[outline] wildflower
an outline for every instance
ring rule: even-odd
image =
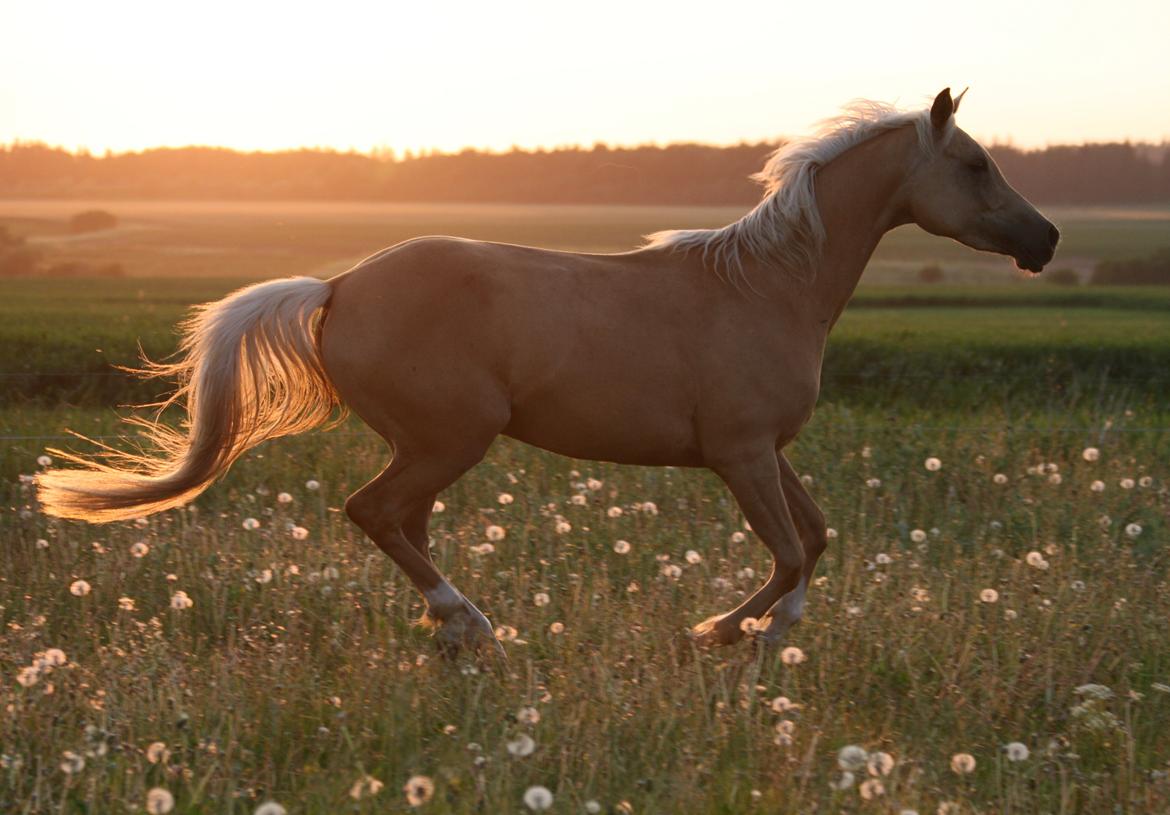
[[[130,546],[130,553],[136,558],[140,558],[145,557],[150,551],[149,545],[142,541],[138,541]]]
[[[49,667],[58,667],[63,665],[68,661],[64,651],[59,648],[49,648],[41,656],[40,662]]]
[[[1062,477],[1060,473],[1051,473],[1048,477],[1048,482],[1053,485],[1060,485],[1062,482]]]
[[[1030,754],[1029,750],[1026,745],[1020,742],[1011,742],[1004,746],[1005,753],[1009,761],[1018,762],[1026,760]]]
[[[572,530],[572,525],[567,521],[563,519],[556,521],[555,530],[557,534],[566,534]]]
[[[512,504],[514,501],[514,497],[509,493],[504,492],[499,494],[497,498],[497,502],[501,505],[506,506]]]
[[[881,487],[882,483],[880,479],[876,478],[868,478],[865,483],[868,488],[875,489]]]
[[[976,764],[975,758],[970,753],[957,753],[952,756],[950,766],[953,772],[957,774],[968,774],[974,771]]]
[[[575,506],[585,506],[588,501],[587,496],[582,493],[573,495],[570,499],[570,503]]]
[[[256,519],[248,516],[242,523],[243,528],[248,531],[254,531],[260,527],[260,522]]]
[[[91,590],[91,586],[87,581],[79,579],[70,584],[70,593],[79,597],[89,594]]]
[[[1018,618],[1018,613],[1012,609],[1005,609],[1004,614],[1004,619],[1007,621],[1013,621]]]
[[[1119,481],[1119,486],[1123,489],[1129,490],[1134,488],[1135,484],[1134,480],[1131,478],[1124,478]]]
[[[42,467],[49,467],[52,463],[52,458],[47,455],[41,454],[36,460],[38,465]]]
[[[517,711],[516,718],[520,724],[529,725],[536,725],[540,720],[540,713],[535,707],[527,706]]]
[[[1001,473],[996,473],[993,477],[992,482],[998,485],[1003,485],[1008,483],[1008,478],[1005,474]]]
[[[260,584],[263,585],[270,583],[273,577],[273,573],[272,569],[266,569],[260,570],[255,577],[255,581]]]
[[[876,778],[872,778],[863,782],[859,788],[859,793],[862,799],[867,800],[871,800],[884,794],[885,791],[884,786],[880,780]]]
[[[1092,683],[1079,686],[1075,688],[1075,692],[1080,695],[1093,699],[1103,701],[1113,698],[1113,691],[1108,687],[1100,684]]]
[[[853,771],[860,770],[866,767],[868,759],[868,753],[862,747],[855,745],[847,745],[839,750],[837,758],[838,765],[842,770],[849,771]]]
[[[489,541],[497,542],[503,540],[506,535],[506,531],[502,526],[492,524],[488,526],[485,531],[485,535]]]
[[[513,756],[522,758],[531,755],[534,751],[536,747],[536,743],[532,737],[526,734],[521,734],[514,740],[507,742],[506,747],[507,751]]]
[[[45,539],[41,538],[36,540],[35,544],[36,548],[41,549],[45,549],[49,548],[49,541]]]
[[[352,786],[349,795],[355,800],[359,800],[366,796],[373,796],[377,794],[384,788],[384,783],[370,775],[366,775],[357,780]]]
[[[1153,481],[1152,477],[1148,476],[1144,476],[1139,479],[1139,485],[1144,488],[1152,487]]]
[[[547,606],[550,601],[550,596],[545,592],[537,592],[533,597],[533,602],[535,606],[540,607]]]
[[[933,472],[939,471],[941,469],[942,465],[941,461],[937,458],[933,457],[929,457],[924,462],[924,466],[926,470]]]
[[[603,485],[602,480],[591,477],[587,479],[585,486],[591,491],[595,492],[601,489]]]
[[[145,807],[146,811],[150,815],[165,815],[173,810],[175,802],[174,797],[170,791],[160,787],[150,789],[147,794]]]
[[[892,558],[888,554],[884,553],[880,553],[875,556],[875,563],[878,565],[888,565],[892,563]]]
[[[1136,538],[1141,535],[1143,530],[1142,526],[1136,523],[1130,523],[1125,528],[1125,532],[1128,537],[1132,539]]]
[[[739,629],[744,632],[749,634],[754,633],[762,629],[760,622],[757,618],[748,616],[742,619],[739,624]]]
[[[793,742],[793,736],[795,729],[795,723],[790,720],[782,720],[777,723],[775,727],[777,734],[774,739],[774,743],[780,746],[790,746]]]
[[[442,513],[445,511],[446,507],[445,503],[436,499],[432,507],[432,512],[436,514]]]
[[[647,515],[656,516],[660,513],[657,504],[651,501],[647,501],[642,503],[640,511]]]
[[[172,596],[170,602],[170,607],[175,610],[185,610],[193,607],[193,602],[186,592],[181,590],[175,592]]]
[[[689,564],[694,565],[700,563],[702,560],[702,556],[695,550],[691,549],[686,551],[685,555],[685,559]]]
[[[608,518],[615,519],[622,516],[623,512],[622,508],[617,506],[611,506],[606,512]]]
[[[888,776],[892,770],[895,764],[895,760],[891,754],[881,751],[869,754],[867,762],[867,771],[872,776]]]
[[[157,764],[161,762],[165,762],[169,757],[169,753],[164,742],[157,741],[150,744],[145,751],[145,758],[152,764]]]
[[[41,672],[41,668],[35,664],[21,668],[16,677],[17,681],[21,686],[26,688],[36,684],[40,677]]]
[[[613,551],[618,554],[624,555],[630,552],[631,546],[629,542],[625,540],[617,540],[613,546]]]
[[[915,529],[911,531],[910,536],[911,541],[915,543],[920,543],[926,540],[927,536],[926,532],[921,529]]]
[[[62,760],[60,765],[61,770],[67,775],[73,775],[78,774],[84,770],[85,764],[85,758],[73,751],[67,750],[62,753]]]
[[[279,803],[272,801],[267,801],[260,804],[254,811],[253,815],[287,815],[287,810]]]
[[[565,628],[564,624],[560,621],[556,621],[550,624],[549,630],[551,634],[558,635],[564,632]]]
[[[121,610],[128,611],[135,611],[135,599],[125,596],[119,598],[118,605]]]
[[[317,491],[320,487],[320,482],[314,479],[311,479],[305,482],[305,488],[311,491]]]
[[[287,504],[293,502],[293,497],[290,493],[286,492],[280,492],[277,496],[277,502],[283,504]]]
[[[980,593],[980,599],[983,603],[992,604],[996,603],[999,598],[999,593],[993,588],[985,588]]]
[[[599,815],[602,811],[602,807],[600,803],[595,800],[591,799],[584,802],[584,810],[589,815]]]
[[[1039,551],[1030,551],[1026,556],[1025,560],[1028,565],[1039,570],[1047,570],[1049,567],[1049,563]]]
[[[299,526],[293,526],[290,531],[290,534],[293,539],[299,541],[307,539],[309,535],[309,531],[307,528]]]
[[[778,696],[771,701],[770,706],[773,711],[777,713],[784,713],[793,710],[798,709],[800,705],[792,702],[787,696]]]
[[[730,538],[730,542],[737,544],[742,543],[746,540],[746,536],[744,532],[740,531],[736,531],[731,534]]]
[[[849,771],[843,771],[837,781],[830,781],[830,787],[835,790],[842,791],[851,787],[855,780],[854,772]]]
[[[1098,460],[1100,455],[1098,448],[1092,447],[1087,447],[1082,452],[1082,458],[1087,462],[1094,462]]]
[[[676,564],[668,563],[662,566],[661,570],[661,574],[671,579],[676,580],[680,578],[682,574],[682,568]]]
[[[527,789],[523,797],[523,801],[528,808],[533,811],[543,811],[549,809],[553,803],[553,795],[546,787],[537,785]]]
[[[470,551],[474,554],[481,555],[492,554],[495,550],[494,544],[485,542],[485,543],[470,547]]]
[[[826,528],[825,537],[826,535],[826,540],[836,540],[838,537],[838,531],[834,528],[828,527],[830,528]]]
[[[434,794],[434,784],[431,778],[421,775],[415,775],[408,779],[403,788],[408,804],[413,807],[421,806],[431,800]]]
[[[1104,482],[1100,480],[1094,480],[1090,486],[1091,491],[1098,493],[1104,492],[1106,486]]]
[[[499,640],[508,641],[516,640],[519,632],[515,627],[507,625],[499,625],[494,630],[494,634]]]

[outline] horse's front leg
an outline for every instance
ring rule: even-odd
[[[773,570],[765,584],[737,608],[726,614],[711,618],[693,629],[693,634],[701,644],[722,645],[736,643],[743,635],[742,624],[745,619],[762,617],[785,595],[797,587],[802,575],[805,559],[800,537],[782,492],[780,467],[774,450],[770,447],[762,447],[735,461],[722,462],[711,467],[726,483],[752,528],[772,553],[774,560]]]
[[[826,547],[826,525],[824,515],[800,480],[797,474],[782,452],[777,451],[777,456],[783,493],[803,544],[804,564],[800,580],[795,588],[783,596],[770,612],[770,621],[762,636],[767,643],[776,644],[783,640],[789,629],[801,619],[807,588],[818,561]]]

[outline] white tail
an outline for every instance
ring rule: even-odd
[[[39,499],[46,514],[101,523],[134,518],[184,504],[203,491],[245,451],[268,439],[305,431],[327,422],[340,401],[322,366],[316,337],[317,313],[327,305],[332,291],[328,282],[299,276],[247,286],[217,302],[203,305],[184,323],[179,362],[168,364],[147,363],[147,374],[178,377],[179,387],[161,408],[182,402],[188,414],[185,434],[161,423],[162,409],[154,421],[133,418],[160,453],[159,457],[107,450],[103,457],[116,465],[57,451],[52,453],[85,469],[44,471],[38,478]]]

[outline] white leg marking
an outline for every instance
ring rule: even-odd
[[[442,620],[458,609],[463,608],[467,602],[462,595],[447,581],[443,580],[440,584],[432,589],[423,592],[429,611],[436,619]]]

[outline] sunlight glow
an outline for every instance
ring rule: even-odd
[[[7,32],[0,62],[0,141],[33,140],[96,151],[166,145],[207,144],[266,150],[303,146],[456,150],[466,146],[497,149],[571,144],[694,141],[728,143],[799,133],[852,98],[867,97],[917,106],[944,86],[972,86],[961,113],[962,125],[978,138],[1028,146],[1088,140],[1170,139],[1170,52],[1162,41],[1170,26],[1170,4],[1156,0],[1120,0],[1109,5],[995,0],[961,10],[924,2],[890,4],[625,2],[363,3],[344,0],[330,4],[208,2],[184,7],[136,1],[105,4],[10,3],[4,13]]]

